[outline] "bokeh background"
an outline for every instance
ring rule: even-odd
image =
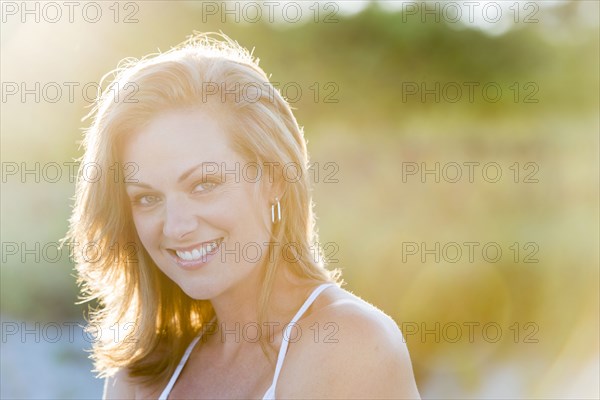
[[[97,82],[122,59],[167,50],[195,31],[223,31],[259,56],[261,65],[286,92],[308,139],[312,161],[319,164],[314,193],[321,242],[333,244],[326,249],[333,267],[342,268],[348,289],[386,312],[404,329],[422,398],[599,398],[599,261],[598,257],[599,13],[597,1],[479,2],[464,3],[375,1],[329,2],[272,2],[273,20],[242,3],[161,1],[75,3],[71,17],[66,4],[57,2],[61,16],[44,2],[2,2],[1,47],[1,144],[2,168],[1,221],[2,249],[0,314],[2,325],[0,398],[100,398],[103,383],[93,376],[86,351],[92,340],[81,332],[86,305],[76,305],[78,290],[67,251],[52,246],[65,235],[75,185],[67,165],[82,154],[78,145]],[[326,165],[336,165],[336,182],[328,181]],[[438,162],[440,177],[420,172],[435,169]],[[467,163],[477,163],[471,180]],[[471,258],[466,243],[476,242]],[[457,164],[463,175],[455,180]]]

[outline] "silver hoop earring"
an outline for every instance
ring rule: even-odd
[[[273,224],[277,223],[281,221],[281,207],[279,199],[275,196],[275,201],[271,206],[271,219]]]

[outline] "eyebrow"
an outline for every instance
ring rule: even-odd
[[[177,183],[181,183],[182,182],[189,177],[189,176],[200,168],[204,166],[205,163],[201,163],[195,166],[194,166],[187,170],[178,178]],[[148,184],[140,182],[126,182],[126,186],[137,186],[149,189],[152,189],[152,186]]]

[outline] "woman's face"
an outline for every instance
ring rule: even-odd
[[[266,227],[270,227],[270,195],[258,190],[259,183],[243,180],[244,161],[228,144],[228,135],[215,120],[202,111],[176,110],[160,114],[126,140],[122,155],[123,163],[132,163],[138,168],[132,183],[125,183],[134,222],[141,242],[158,267],[191,297],[197,299],[211,299],[231,289],[235,289],[258,279],[260,267],[268,256],[266,243],[270,240]]]

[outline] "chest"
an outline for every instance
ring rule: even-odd
[[[274,373],[274,365],[269,363],[259,346],[254,346],[240,353],[231,360],[224,362],[213,353],[202,350],[192,354],[181,373],[170,394],[169,399],[181,399],[256,398],[260,399],[271,385]]]

